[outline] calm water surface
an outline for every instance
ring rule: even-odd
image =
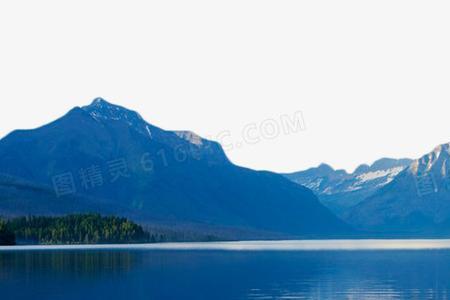
[[[410,242],[409,249],[369,248],[366,241],[362,251],[352,241],[352,247],[339,244],[332,247],[323,245],[312,247],[300,247],[296,242],[262,243],[250,243],[248,247],[241,243],[218,243],[223,247],[200,247],[196,244],[186,244],[192,247],[176,247],[159,249],[154,247],[114,247],[76,249],[70,248],[30,249],[6,251],[0,250],[0,299],[106,299],[110,300],[121,299],[176,299],[189,300],[206,299],[210,300],[231,299],[450,299],[450,251],[438,241],[432,243],[435,247],[425,245],[420,241]]]

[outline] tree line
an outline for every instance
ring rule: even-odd
[[[102,216],[98,214],[75,214],[61,217],[50,217],[36,216],[22,217],[4,221],[0,220],[0,244],[5,245],[12,245],[16,243],[27,244],[97,244],[120,243],[148,243],[166,241],[167,239],[164,234],[152,232],[153,233],[146,232],[143,227],[124,218],[112,216]]]
[[[16,240],[14,233],[9,229],[6,222],[2,220],[0,220],[0,245],[14,245]]]

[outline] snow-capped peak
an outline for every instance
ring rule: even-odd
[[[101,123],[106,122],[121,122],[133,128],[140,133],[152,138],[152,126],[145,121],[140,115],[139,113],[111,103],[102,98],[95,98],[91,104],[87,106],[82,107],[83,110],[89,114],[92,118]]]
[[[90,105],[82,107],[82,109],[98,122],[105,124],[112,122],[119,122],[127,125],[142,134],[151,139],[152,139],[160,135],[158,133],[161,129],[155,127],[148,123],[136,112],[120,106],[111,103],[102,98],[95,98]],[[197,146],[202,146],[206,141],[196,134],[190,131],[173,131],[180,138],[188,142]]]
[[[112,105],[104,99],[100,97],[98,97],[93,100],[91,105],[97,106],[108,105]]]
[[[136,112],[132,111],[120,106],[112,104],[102,98],[95,98],[91,104],[82,108],[84,110],[89,113],[92,117],[98,121],[103,120],[107,120],[124,121],[131,125],[136,125],[136,123],[144,122],[143,118]]]
[[[445,175],[448,171],[447,169],[447,165],[450,160],[450,144],[443,144],[433,149],[433,151],[414,161],[411,166],[410,171],[416,176],[425,174],[434,170],[438,174],[440,173]]]

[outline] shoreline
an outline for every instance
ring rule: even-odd
[[[0,252],[46,251],[95,250],[146,250],[153,251],[157,250],[170,251],[365,251],[388,250],[443,250],[450,249],[450,239],[356,239],[338,240],[298,240],[264,241],[210,242],[188,242],[166,243],[140,244],[100,244],[66,245],[30,245],[0,246]]]

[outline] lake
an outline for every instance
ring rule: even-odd
[[[450,240],[365,241],[304,241],[203,243],[102,246],[0,247],[0,299],[109,299],[195,300],[200,299],[216,300],[225,299],[423,299],[448,299],[450,295]]]

